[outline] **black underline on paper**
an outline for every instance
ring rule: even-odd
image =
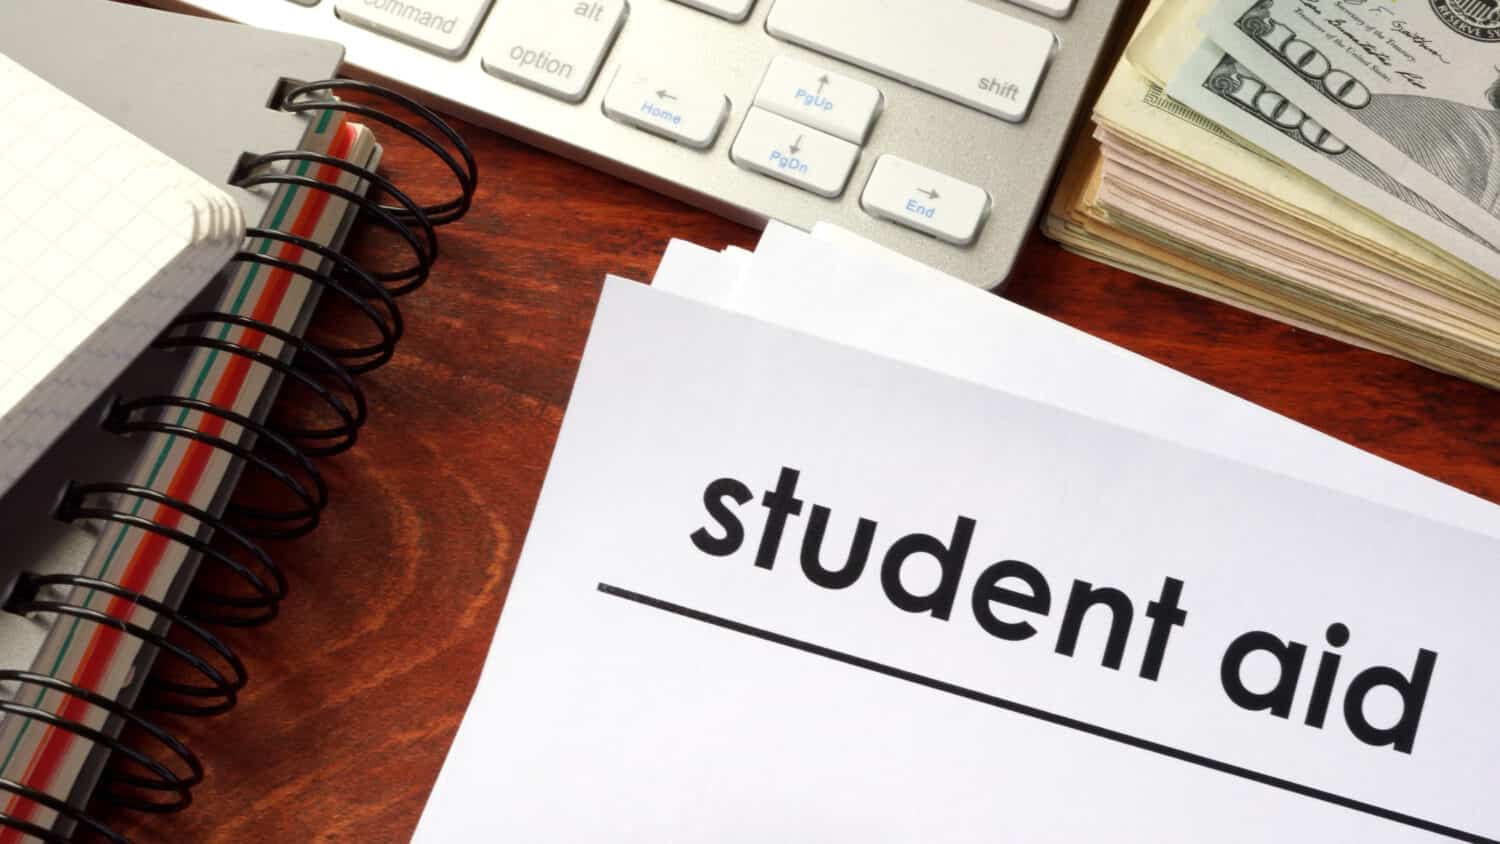
[[[1198,766],[1453,839],[1478,844],[1500,844],[1499,841],[1282,778],[986,693],[798,639],[602,582],[596,588],[604,594],[834,661],[1096,737]]]

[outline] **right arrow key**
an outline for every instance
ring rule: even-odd
[[[860,200],[866,212],[957,245],[967,245],[974,242],[990,207],[990,197],[983,189],[893,155],[883,155],[877,160]]]

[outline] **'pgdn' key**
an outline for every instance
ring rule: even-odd
[[[796,157],[783,155],[780,151],[772,151],[770,155],[770,159],[772,163],[782,170],[790,170],[799,173],[804,174],[808,173],[809,169],[808,165]]]

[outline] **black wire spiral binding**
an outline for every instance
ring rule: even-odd
[[[308,457],[285,437],[253,419],[202,400],[172,395],[156,395],[130,401],[114,398],[107,409],[102,424],[106,431],[117,434],[156,433],[178,436],[204,443],[241,459],[247,467],[253,467],[288,491],[301,505],[294,508],[274,510],[230,502],[226,513],[232,517],[239,516],[239,528],[248,535],[259,538],[286,539],[299,537],[315,529],[328,502],[328,488],[320,472]],[[255,433],[255,446],[264,446],[296,466],[297,472],[289,471],[267,456],[262,449],[245,445],[221,434],[211,434],[199,428],[151,417],[149,411],[173,409],[204,414]]]
[[[331,264],[331,270],[319,273],[301,265],[295,272],[333,292],[359,310],[376,325],[376,330],[381,336],[381,342],[363,347],[327,347],[326,351],[341,362],[352,374],[363,374],[385,364],[394,353],[395,346],[404,335],[404,319],[393,294],[369,272],[339,252],[309,239],[276,230],[253,227],[247,229],[247,239],[280,242],[317,255]],[[279,259],[261,260],[267,258],[259,253],[241,252],[232,260],[266,264],[276,268],[285,263]],[[374,360],[362,361],[357,359],[374,355]]]
[[[394,236],[412,254],[409,263],[394,268],[368,269],[336,249],[288,232],[258,227],[247,228],[247,246],[231,258],[231,265],[252,264],[297,275],[359,313],[373,331],[367,341],[325,346],[245,315],[203,311],[177,317],[154,345],[157,349],[212,349],[266,368],[318,398],[325,418],[313,426],[264,422],[200,399],[167,394],[112,400],[101,425],[117,435],[165,435],[186,438],[220,451],[290,494],[291,506],[271,507],[231,499],[220,516],[154,489],[118,482],[68,483],[55,512],[59,520],[107,522],[142,531],[177,545],[229,576],[241,588],[224,593],[195,584],[182,611],[111,582],[78,575],[24,575],[5,602],[6,611],[63,615],[111,627],[135,637],[191,670],[193,683],[149,677],[143,706],[186,715],[214,715],[231,709],[247,679],[244,664],[205,624],[247,628],[273,620],[289,586],[284,572],[254,539],[291,539],[315,530],[329,501],[328,485],[313,461],[352,448],[367,417],[366,397],[354,378],[389,363],[406,329],[397,298],[425,285],[440,251],[435,229],[463,218],[472,206],[478,183],[477,162],[464,140],[434,112],[406,96],[366,82],[338,79],[285,85],[271,105],[291,113],[338,111],[390,128],[421,145],[454,175],[457,194],[423,205],[383,175],[345,160],[309,151],[283,151],[244,156],[230,182],[241,187],[288,185],[346,200],[361,219]],[[0,700],[0,713],[48,725],[109,750],[114,758],[96,797],[134,810],[156,813],[177,812],[191,804],[191,790],[204,779],[204,766],[184,744],[122,704],[58,678],[24,671],[0,671],[0,682],[14,682],[88,704],[150,742],[146,748],[19,700]],[[0,777],[0,791],[31,802],[112,844],[131,843],[82,809],[22,783]],[[154,628],[49,595],[59,587],[72,587],[71,595],[102,595],[166,620],[195,643],[193,649],[171,641]],[[0,800],[0,825],[49,843],[68,844],[74,840],[40,824],[6,814]],[[356,177],[358,190],[285,171],[293,162],[306,162]],[[256,242],[298,249],[321,259],[319,267],[252,250]],[[373,105],[334,98],[348,92],[416,116],[411,120]],[[246,339],[251,331],[278,342],[282,351],[272,354]],[[155,504],[151,518],[132,512],[128,502]],[[197,523],[191,530],[169,523],[168,512]]]
[[[245,315],[206,311],[186,314],[176,318],[153,344],[158,349],[191,348],[211,349],[241,357],[275,371],[291,382],[308,389],[326,404],[338,421],[323,427],[284,427],[272,424],[271,429],[289,439],[299,442],[304,453],[313,456],[328,456],[345,451],[353,446],[367,417],[367,407],[364,394],[352,375],[318,346],[288,331]],[[235,326],[264,334],[296,351],[290,361],[245,344],[243,336],[239,342],[212,335],[214,329]]]
[[[388,292],[372,279],[368,279],[376,292],[371,295],[377,298],[385,313],[367,298],[356,294],[331,274],[297,263],[260,253],[241,251],[231,260],[241,263],[252,263],[303,277],[336,295],[352,306],[369,320],[379,337],[375,342],[360,346],[325,347],[324,351],[339,362],[350,374],[359,374],[376,369],[388,362],[393,355],[403,327],[400,322],[399,312]],[[286,242],[294,237],[277,231],[274,238]],[[326,257],[337,256],[341,260],[348,260],[328,249]],[[311,240],[305,243],[316,245]]]
[[[335,79],[298,85],[285,92],[279,105],[282,110],[294,113],[313,111],[335,111],[354,114],[392,128],[421,144],[448,167],[458,182],[460,195],[453,199],[422,207],[423,211],[435,227],[454,222],[466,215],[472,204],[478,181],[477,163],[467,145],[437,114],[408,97],[377,85],[355,80]],[[439,132],[464,160],[462,166],[443,145],[417,127],[382,110],[358,103],[315,98],[314,94],[326,94],[353,90],[389,101],[419,116],[422,122]],[[386,207],[387,211],[400,215],[400,209]]]
[[[437,242],[434,226],[419,206],[387,180],[367,169],[335,157],[308,151],[287,151],[245,158],[229,183],[242,189],[266,185],[288,185],[321,192],[345,200],[378,225],[396,234],[413,253],[413,264],[408,268],[372,273],[376,279],[386,284],[393,293],[413,290],[425,284],[437,255]],[[367,194],[312,177],[263,169],[268,163],[306,161],[348,172],[395,197],[401,204],[399,210],[404,217],[377,202]],[[418,225],[421,236],[409,226],[413,222]]]
[[[172,657],[202,676],[204,683],[167,681],[154,674],[148,679],[148,687],[160,693],[149,705],[162,711],[201,716],[220,714],[232,708],[247,680],[245,668],[238,656],[216,636],[165,604],[111,582],[78,575],[55,575],[41,576],[26,574],[19,580],[5,606],[6,611],[19,614],[49,613],[68,616],[116,629],[156,648],[159,654]],[[41,589],[59,586],[70,586],[84,591],[104,594],[168,619],[174,627],[186,631],[203,646],[214,653],[228,669],[222,671],[213,659],[174,642],[152,628],[88,606],[41,597]]]
[[[278,615],[280,603],[287,593],[288,585],[284,572],[261,547],[223,519],[197,507],[156,490],[128,483],[102,482],[83,484],[72,482],[67,485],[56,510],[56,517],[66,522],[85,520],[110,522],[154,534],[199,554],[202,560],[225,571],[249,587],[249,593],[228,594],[195,588],[192,601],[220,609],[198,609],[193,613],[198,620],[227,626],[248,627],[266,623]],[[222,538],[253,560],[253,565],[248,565],[199,535],[125,509],[118,499],[129,498],[158,505],[157,516],[165,508],[209,527],[215,538]]]
[[[164,761],[156,755],[112,735],[66,719],[21,701],[0,701],[0,711],[57,727],[110,750],[119,759],[124,759],[144,774],[112,770],[102,784],[101,798],[135,810],[156,813],[171,813],[180,811],[192,803],[191,790],[204,779],[204,767],[195,754],[176,738],[118,702],[54,677],[27,671],[0,670],[0,681],[28,685],[81,701],[132,727],[152,739],[157,751],[164,750],[171,759]],[[144,799],[138,791],[168,794],[164,799]]]
[[[0,791],[7,792],[48,809],[115,844],[131,844],[128,840],[85,812],[58,798],[7,778],[0,778]],[[0,813],[0,826],[7,827],[37,838],[48,844],[71,844],[72,836],[64,836],[32,822],[13,817],[7,814]]]

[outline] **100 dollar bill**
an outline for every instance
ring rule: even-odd
[[[1368,210],[1413,233],[1490,277],[1500,277],[1500,254],[1474,234],[1339,139],[1212,42],[1204,41],[1170,81],[1168,95],[1276,158],[1301,171]]]
[[[1414,191],[1486,241],[1500,243],[1500,69],[1500,3],[1495,0],[1223,0],[1199,23],[1205,33],[1259,79],[1282,94],[1333,135],[1359,151],[1390,178]]]

